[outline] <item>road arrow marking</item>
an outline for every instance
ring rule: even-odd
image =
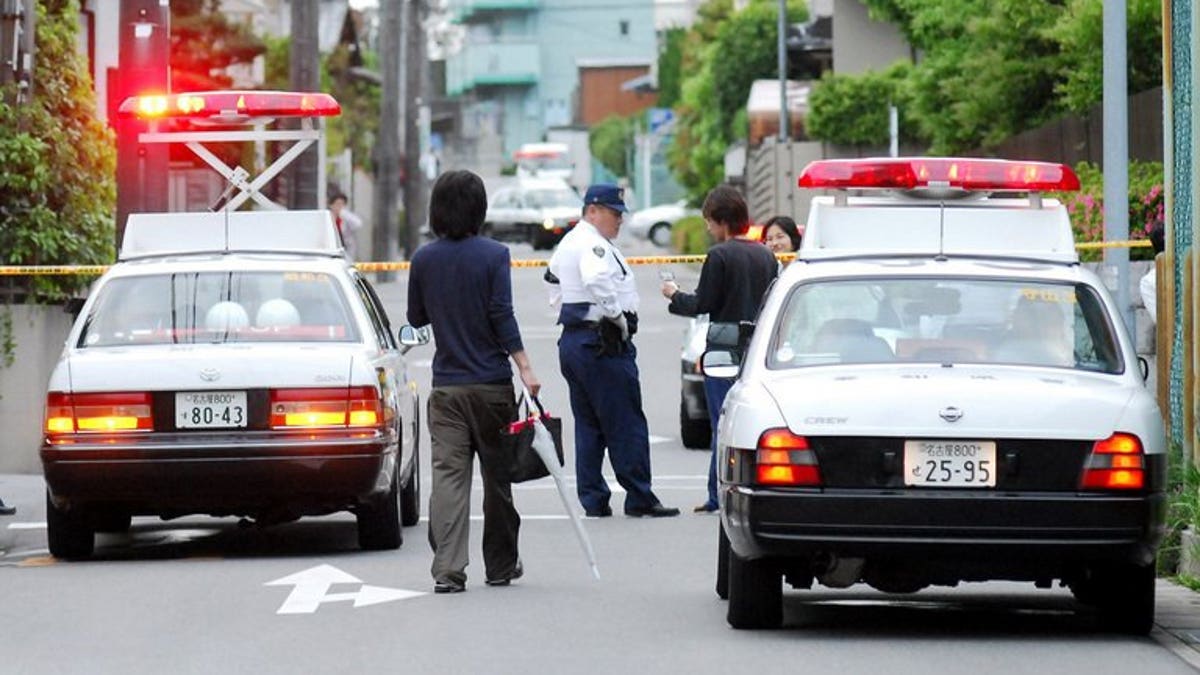
[[[329,589],[335,584],[363,584],[360,579],[328,564],[324,564],[263,584],[270,586],[294,586],[293,590],[277,611],[277,614],[302,614],[315,612],[321,603],[351,600],[355,608],[425,595],[421,592],[375,586],[364,584],[355,592],[328,593]]]

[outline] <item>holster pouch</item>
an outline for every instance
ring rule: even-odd
[[[617,356],[623,353],[625,349],[625,343],[621,335],[621,329],[616,323],[610,320],[602,319],[596,325],[595,329],[599,337],[599,341],[596,350],[597,354],[601,356]]]
[[[637,333],[638,325],[638,315],[634,312],[623,312],[626,319],[629,337],[633,337]]]

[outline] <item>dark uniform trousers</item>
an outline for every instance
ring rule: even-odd
[[[473,384],[433,387],[428,402],[428,421],[432,445],[432,487],[429,506],[429,541],[434,554],[431,572],[436,581],[465,584],[468,561],[470,501],[474,453],[479,455],[483,486],[483,557],[487,579],[506,579],[513,575],[518,559],[518,537],[520,518],[513,502],[507,462],[500,450],[499,439],[501,428],[512,421],[516,412],[512,384]]]
[[[578,497],[586,511],[598,511],[609,505],[610,492],[601,471],[606,446],[618,482],[626,490],[625,509],[650,507],[660,503],[651,490],[651,472],[647,421],[644,416],[635,349],[630,341],[625,352],[617,356],[602,356],[598,354],[599,337],[593,327],[565,327],[559,341],[560,368],[569,386],[571,408],[575,423],[575,457]]]

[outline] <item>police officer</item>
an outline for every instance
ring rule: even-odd
[[[633,517],[663,517],[679,515],[679,509],[664,507],[652,491],[647,422],[643,412],[635,348],[630,338],[636,331],[639,300],[632,270],[611,241],[618,233],[626,210],[622,189],[610,183],[590,186],[584,197],[583,218],[561,241],[551,259],[546,279],[550,287],[551,304],[560,307],[559,322],[564,328],[559,342],[560,367],[569,387],[571,407],[575,420],[577,493],[587,515],[598,518],[612,515],[609,487],[600,472],[606,447],[619,484],[626,490],[624,513]]]

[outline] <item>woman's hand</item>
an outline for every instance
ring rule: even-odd
[[[664,297],[669,300],[679,289],[678,285],[673,281],[664,281],[661,285],[661,292]]]

